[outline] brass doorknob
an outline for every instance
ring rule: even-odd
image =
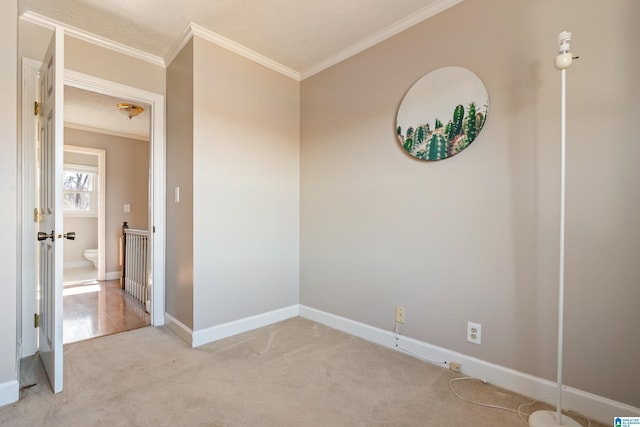
[[[52,230],[51,234],[47,234],[46,232],[38,232],[37,235],[37,240],[39,241],[43,241],[49,238],[53,241],[55,237],[55,232]]]
[[[63,237],[69,240],[75,240],[76,234],[75,232],[69,232],[64,234],[63,233]]]

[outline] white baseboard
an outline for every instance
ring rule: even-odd
[[[438,364],[444,365],[452,360],[461,363],[462,373],[469,376],[483,379],[495,385],[552,405],[556,404],[556,383],[440,347],[436,346],[361,323],[302,305],[299,305],[299,316],[378,344],[400,351],[404,350],[412,353],[422,359]],[[603,423],[610,424],[614,417],[625,417],[638,416],[640,409],[577,389],[565,386],[563,390],[563,406],[567,409],[571,409]]]
[[[165,312],[165,326],[167,327],[177,335],[190,346],[193,347],[192,338],[193,334],[193,330],[185,325],[181,322],[172,316]]]
[[[0,407],[13,403],[19,400],[19,384],[17,380],[12,380],[6,382],[0,383]]]
[[[285,320],[290,318],[297,317],[299,313],[299,307],[297,304],[292,306],[249,317],[226,323],[205,329],[194,331],[192,337],[192,346],[197,347],[245,332],[249,331]]]
[[[120,271],[117,271],[113,272],[107,272],[105,275],[105,280],[116,280],[121,278],[122,274]]]
[[[245,318],[204,329],[195,331],[184,324],[167,313],[165,313],[165,325],[189,345],[194,348],[242,333],[273,324],[290,318],[297,317],[299,312],[299,305],[295,305],[287,307],[258,315]]]

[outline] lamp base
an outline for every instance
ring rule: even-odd
[[[529,416],[528,421],[530,427],[548,427],[557,426],[578,427],[582,425],[571,418],[563,415],[561,420],[563,424],[558,424],[557,419],[557,415],[555,411],[536,411]]]

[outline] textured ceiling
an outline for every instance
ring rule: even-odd
[[[269,59],[303,76],[312,74],[332,62],[343,59],[369,45],[381,40],[462,0],[18,0],[21,14],[35,14],[75,29],[117,42],[166,60],[172,53],[172,49],[190,23],[196,24],[210,32],[228,39]],[[67,86],[65,90],[65,123],[143,138],[149,136],[149,120],[148,111],[131,120],[117,111],[114,104],[125,101]]]
[[[190,22],[233,41],[299,73],[305,72],[363,40],[426,9],[440,9],[454,4],[456,0],[19,0],[21,13],[31,12],[163,58],[167,56],[172,46]]]
[[[148,140],[150,131],[150,122],[149,109],[144,105],[145,110],[138,116],[130,119],[117,109],[116,104],[131,101],[112,97],[80,89],[70,86],[64,86],[64,119],[66,126],[77,127],[88,130],[106,130],[113,134],[140,139]]]

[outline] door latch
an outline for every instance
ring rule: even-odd
[[[55,232],[52,230],[51,234],[47,234],[46,232],[38,232],[37,235],[37,240],[39,241],[43,241],[47,239],[48,238],[52,240],[52,242],[55,238]]]

